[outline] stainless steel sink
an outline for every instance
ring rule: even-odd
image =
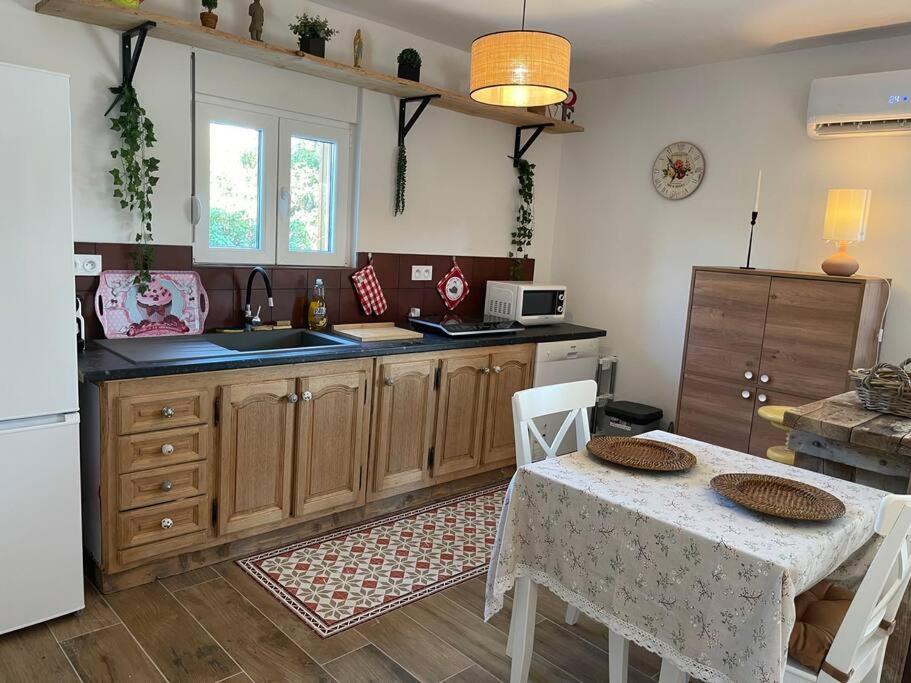
[[[296,329],[237,333],[217,333],[202,335],[201,338],[211,342],[223,348],[242,353],[261,353],[273,351],[319,350],[341,346],[357,345],[356,341],[320,332]]]
[[[326,333],[297,329],[267,331],[227,333],[211,333],[202,335],[130,339],[98,340],[99,345],[134,363],[151,363],[209,358],[235,358],[242,355],[306,352],[316,352],[327,349],[358,345],[358,342]]]

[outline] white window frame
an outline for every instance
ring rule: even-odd
[[[276,232],[277,236],[276,263],[280,265],[305,265],[340,266],[348,264],[350,237],[350,202],[351,135],[349,126],[337,126],[317,124],[305,119],[281,117],[279,127],[279,161],[278,166],[279,200]],[[332,162],[334,176],[330,214],[329,237],[330,247],[328,251],[293,252],[289,250],[290,228],[289,204],[290,200],[290,158],[292,137],[305,138],[334,144],[335,156]]]
[[[199,219],[195,229],[193,251],[194,262],[212,264],[250,264],[305,266],[350,266],[352,239],[352,128],[349,124],[196,93],[196,179]],[[261,184],[261,248],[256,250],[209,247],[209,125],[212,121],[259,129],[263,132],[261,156],[262,179]],[[330,225],[330,251],[291,252],[289,248],[290,154],[292,136],[335,143],[333,209]]]
[[[276,195],[278,166],[274,151],[278,142],[278,121],[273,117],[257,112],[204,102],[197,102],[197,121],[201,122],[196,138],[197,182],[200,213],[194,241],[194,261],[206,263],[236,263],[241,264],[274,263],[276,231],[276,217],[273,199]],[[260,192],[260,249],[249,249],[216,248],[210,246],[209,235],[210,140],[209,128],[210,122],[216,122],[261,130],[260,167],[261,171]]]

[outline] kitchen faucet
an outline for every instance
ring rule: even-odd
[[[274,305],[272,287],[271,282],[265,269],[259,266],[255,266],[251,270],[247,280],[245,304],[243,311],[245,323],[243,328],[247,331],[251,331],[254,327],[259,326],[262,322],[259,315],[260,306],[255,315],[251,308],[252,288],[254,280],[257,274],[261,275],[264,281],[268,298],[267,303],[271,311]]]

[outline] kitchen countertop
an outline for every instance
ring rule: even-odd
[[[78,355],[79,381],[96,383],[108,381],[256,367],[264,367],[300,363],[413,353],[433,352],[494,346],[600,338],[607,334],[604,330],[569,324],[557,324],[546,326],[528,327],[516,333],[484,335],[469,337],[449,337],[425,332],[422,340],[411,341],[375,342],[314,350],[290,350],[286,352],[248,353],[238,356],[225,356],[176,360],[172,359],[134,363],[90,341],[87,350]]]

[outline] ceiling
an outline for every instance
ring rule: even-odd
[[[528,0],[526,26],[563,34],[573,43],[573,78],[574,82],[722,61],[747,56],[892,35],[911,33],[911,4],[906,0]],[[520,26],[523,0],[317,0],[320,4],[362,16],[467,51],[473,38],[484,33]]]

